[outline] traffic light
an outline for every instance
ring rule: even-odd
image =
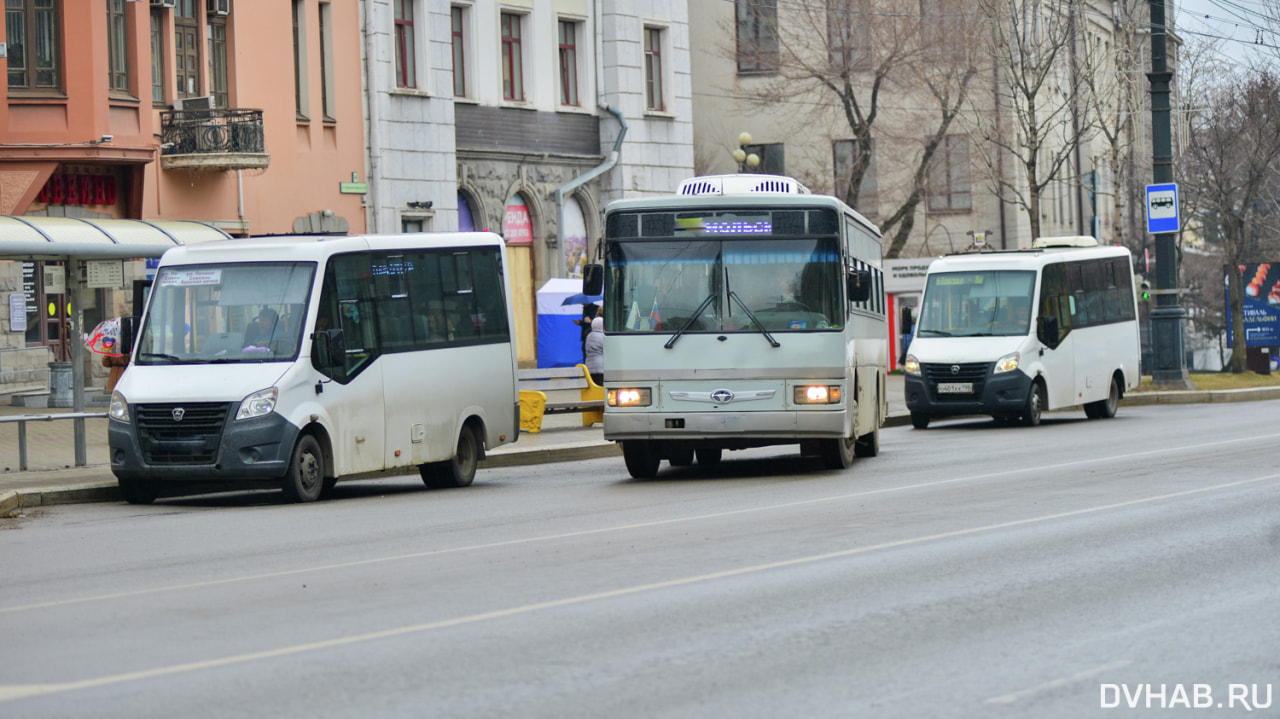
[[[1145,302],[1149,302],[1151,298],[1151,285],[1144,275],[1137,275],[1136,278],[1138,280],[1139,294],[1139,299]]]

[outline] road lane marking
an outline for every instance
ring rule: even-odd
[[[577,605],[775,570],[800,566],[936,541],[1037,524],[1245,486],[1279,478],[1279,473],[1144,498],[974,527],[766,563],[535,603],[448,619],[211,659],[61,683],[0,686],[0,702],[113,685],[296,655],[427,632]]]
[[[1042,472],[1101,462],[1121,461],[1157,454],[1168,456],[1170,449],[1158,449],[1100,458],[1092,458],[1035,467],[1006,470],[943,480],[937,480],[735,510],[621,525],[442,549],[379,557],[218,579],[109,593],[5,607],[0,607],[0,614],[61,607],[80,604],[263,580],[467,552],[523,545],[737,516],[930,488],[977,481],[1027,472]],[[1173,448],[1185,451],[1258,440],[1280,439],[1280,433],[1227,439]]]
[[[1054,680],[1023,690],[986,699],[986,704],[1010,704],[1043,692],[1071,685],[1090,678],[1129,666],[1133,662],[1128,660],[1121,660],[1080,672],[1070,676]]]

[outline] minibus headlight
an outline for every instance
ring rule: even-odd
[[[804,385],[794,387],[794,402],[801,405],[830,404],[838,404],[841,399],[841,387],[834,385]]]
[[[908,354],[903,365],[903,369],[907,374],[918,375],[921,373],[919,361],[912,355]]]
[[[611,407],[646,407],[652,405],[652,392],[650,388],[609,388],[607,392],[607,405]]]
[[[236,415],[236,420],[251,419],[267,415],[273,412],[278,396],[278,389],[273,387],[248,395],[241,403]]]
[[[122,394],[118,390],[112,392],[108,410],[109,419],[125,422],[130,422],[130,416],[127,402]]]
[[[1012,371],[1017,369],[1020,357],[1019,352],[1014,352],[999,359],[995,364],[994,373],[1000,373]]]

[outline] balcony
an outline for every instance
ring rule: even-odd
[[[205,171],[220,171],[250,169],[266,169],[269,165],[269,155],[264,148],[263,111],[250,109],[202,109],[161,111],[162,150],[161,169],[183,169]]]

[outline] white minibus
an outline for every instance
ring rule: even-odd
[[[815,195],[789,177],[748,174],[691,178],[683,183],[676,196],[616,201],[607,207],[603,245],[605,438],[621,442],[628,473],[637,478],[654,477],[663,458],[672,466],[718,464],[724,450],[799,443],[802,453],[820,456],[826,468],[847,469],[854,457],[878,454],[878,431],[886,415],[887,338],[880,231],[835,197]]]
[[[376,236],[297,236],[226,240],[182,247],[166,252],[156,273],[128,366],[113,392],[108,412],[111,467],[127,502],[139,503],[209,485],[228,488],[279,486],[289,501],[313,501],[329,490],[338,479],[373,476],[417,468],[428,487],[469,486],[486,449],[517,440],[519,423],[516,356],[503,242],[495,233],[410,234]]]
[[[1137,387],[1140,381],[1140,340],[1130,252],[1122,247],[1102,247],[1091,237],[1049,237],[1037,239],[1030,250],[977,252],[940,257],[929,266],[917,325],[905,362],[904,396],[914,428],[925,429],[933,418],[987,413],[999,421],[1038,425],[1043,411],[1082,405],[1089,418],[1112,418],[1124,393]]]

